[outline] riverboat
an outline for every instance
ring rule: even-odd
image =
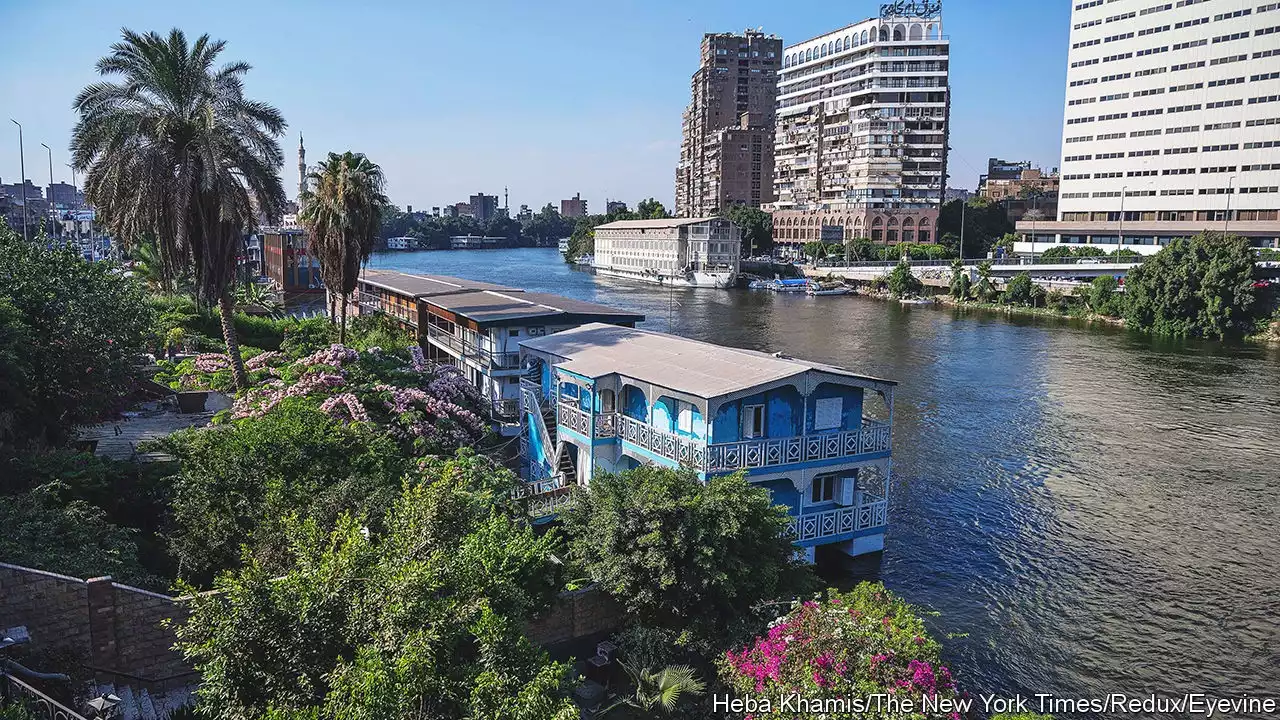
[[[806,293],[811,285],[807,279],[775,279],[771,284],[769,289],[775,292],[782,293]]]
[[[670,286],[724,288],[733,287],[737,282],[740,258],[741,234],[739,228],[729,220],[713,217],[699,218],[672,218],[618,221],[597,226],[594,231],[595,268],[598,274]]]

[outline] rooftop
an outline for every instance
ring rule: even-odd
[[[720,218],[711,215],[710,217],[685,218],[669,218],[638,220],[621,220],[596,226],[597,228],[616,229],[645,229],[679,227],[685,225],[700,223]]]
[[[494,290],[506,292],[521,292],[520,290],[486,282],[469,280],[446,276],[409,274],[394,271],[374,270],[365,270],[361,275],[361,281],[396,292],[402,295],[417,297],[428,297],[444,294],[484,290]]]
[[[559,367],[586,377],[597,378],[615,373],[708,399],[753,388],[813,370],[885,384],[896,383],[853,373],[839,367],[763,352],[727,347],[653,331],[593,323],[573,329],[521,342],[522,347],[558,356],[568,360]]]

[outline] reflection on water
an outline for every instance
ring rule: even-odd
[[[1091,329],[1044,319],[1027,320],[894,305],[855,297],[811,298],[746,291],[674,290],[601,277],[567,267],[553,250],[391,253],[375,257],[372,266],[462,276],[605,303],[647,314],[646,327],[739,347],[786,352],[898,381],[891,524],[880,574],[886,584],[913,602],[941,613],[932,621],[966,687],[978,691],[1087,697],[1109,692],[1230,695],[1280,693],[1280,473],[1274,456],[1280,419],[1280,351],[1273,347],[1159,341],[1122,331]]]

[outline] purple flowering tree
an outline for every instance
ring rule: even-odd
[[[798,695],[810,699],[864,698],[883,693],[913,699],[917,711],[907,715],[888,706],[868,712],[827,714],[830,719],[895,720],[909,718],[959,720],[957,712],[918,712],[925,697],[937,708],[939,699],[955,699],[959,693],[949,669],[940,663],[940,645],[929,636],[915,609],[876,583],[862,583],[848,594],[830,590],[825,600],[804,602],[773,623],[767,633],[740,650],[727,652],[720,664],[721,677],[738,697]],[[784,715],[776,706],[773,712],[754,713],[757,719]]]

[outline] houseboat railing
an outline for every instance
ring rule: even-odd
[[[578,489],[577,485],[568,485],[542,494],[529,496],[527,513],[533,517],[544,517],[554,514],[571,502]]]
[[[829,460],[889,451],[891,447],[891,432],[888,424],[864,418],[862,426],[856,430],[822,433],[782,438],[763,438],[707,445],[697,440],[657,429],[643,422],[618,413],[600,413],[595,416],[595,439],[616,437],[665,458],[708,472],[715,472],[762,468],[812,461]],[[590,416],[570,403],[561,402],[560,423],[585,435],[590,425]]]
[[[550,493],[565,487],[565,479],[563,475],[558,474],[551,477],[538,480],[521,483],[521,486],[514,491],[513,495],[518,499],[529,498]]]
[[[489,368],[502,370],[519,369],[521,365],[519,352],[495,352],[480,348],[476,345],[467,342],[452,333],[432,325],[427,325],[427,336],[429,340],[433,340],[468,358],[472,359]]]
[[[519,416],[521,409],[522,402],[518,399],[500,399],[491,402],[491,412],[494,417],[509,418],[514,418]]]
[[[19,718],[28,716],[42,720],[86,720],[83,716],[41,692],[32,686],[11,675],[0,672],[0,710],[11,705],[23,707],[28,715],[18,715]]]
[[[847,506],[793,518],[790,524],[797,540],[801,542],[847,534],[887,525],[887,500],[880,500],[856,506]]]
[[[547,408],[547,401],[543,394],[541,385],[525,378],[521,378],[519,384],[523,408],[527,412],[538,414]]]
[[[591,435],[591,415],[580,409],[570,402],[562,401],[557,404],[557,423],[586,437]]]

